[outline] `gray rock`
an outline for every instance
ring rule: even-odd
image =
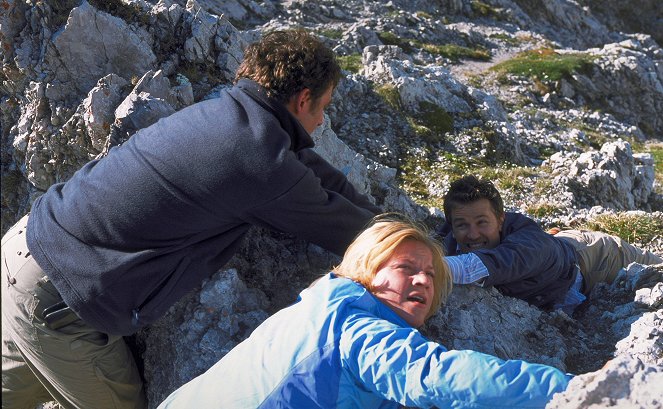
[[[586,206],[600,205],[619,210],[633,210],[646,204],[652,192],[654,180],[653,167],[649,154],[634,156],[629,143],[620,140],[604,144],[600,151],[590,151],[579,154],[565,154],[557,153],[552,156],[547,163],[551,165],[554,177],[553,184],[558,192],[568,192],[567,198],[571,199],[573,205]]]
[[[616,43],[608,44],[599,49],[587,50],[597,57],[592,71],[586,74],[575,74],[571,83],[573,93],[585,100],[591,105],[603,109],[621,119],[639,127],[651,138],[663,134],[663,50],[647,35],[633,35],[629,39]]]
[[[72,92],[87,93],[101,77],[113,73],[129,78],[133,76],[140,76],[146,71],[154,67],[157,59],[152,50],[152,38],[144,29],[127,24],[124,20],[96,9],[84,0],[81,5],[72,10],[63,30],[55,35],[52,40],[52,46],[46,49],[45,63],[52,67],[58,67],[52,84],[57,88],[56,94],[68,97]]]
[[[505,297],[493,288],[489,290],[472,285],[455,287],[443,310],[431,319],[426,326],[426,333],[449,349],[470,349],[497,356],[503,359],[523,359],[531,362],[544,363],[566,371],[567,348],[562,334],[558,328],[558,322],[573,321],[562,313],[547,314],[521,300]]]
[[[636,359],[632,359],[625,357],[619,357],[611,361],[603,370],[577,376],[571,381],[567,390],[562,393],[555,394],[552,400],[545,408],[550,409],[574,408],[579,409],[597,409],[609,407],[636,409],[657,409],[663,407],[663,393],[658,385],[663,384],[663,372],[660,367],[644,364]]]
[[[101,152],[108,142],[108,136],[111,125],[115,118],[115,109],[119,104],[123,97],[123,90],[129,82],[115,74],[110,74],[101,79],[96,87],[91,90],[85,100],[83,100],[84,112],[83,117],[92,146],[96,151]]]

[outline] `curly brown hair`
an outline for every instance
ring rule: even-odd
[[[341,76],[341,71],[333,51],[328,48],[315,36],[302,29],[291,29],[269,32],[263,36],[261,40],[248,46],[244,53],[244,58],[236,74],[235,81],[245,78],[250,79],[260,84],[267,89],[268,95],[285,104],[289,102],[291,97],[305,88],[309,89],[313,99],[318,99],[332,86],[336,86]]]

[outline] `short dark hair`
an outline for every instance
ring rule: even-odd
[[[235,81],[245,78],[253,80],[266,88],[269,96],[285,104],[289,102],[292,96],[306,88],[310,90],[312,99],[317,100],[332,86],[337,86],[341,76],[341,70],[333,51],[323,44],[321,40],[314,35],[302,29],[290,29],[269,32],[258,41],[249,45],[244,53],[244,58],[236,74]]]
[[[504,208],[503,201],[500,194],[491,181],[487,180],[481,180],[473,175],[467,175],[451,183],[449,190],[444,197],[443,207],[446,220],[451,223],[453,210],[459,206],[474,202],[481,199],[488,199],[495,214],[498,218],[504,216]]]

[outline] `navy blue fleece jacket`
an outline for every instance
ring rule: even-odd
[[[484,249],[473,251],[481,260],[488,269],[489,275],[484,282],[484,286],[494,286],[503,294],[522,299],[538,307],[551,309],[555,303],[561,301],[575,280],[576,253],[571,245],[545,232],[531,219],[519,213],[506,212],[499,245],[492,249]],[[445,223],[438,231],[442,238],[448,256],[458,255],[458,244],[454,237],[449,223]]]
[[[242,79],[237,85],[217,98],[192,105],[138,132],[120,147],[113,148],[105,158],[87,163],[68,182],[54,185],[35,202],[29,218],[27,236],[29,249],[69,306],[85,321],[100,331],[126,335],[159,318],[171,305],[230,259],[252,224],[293,234],[340,254],[363,227],[380,209],[356,192],[345,176],[311,150],[314,141],[283,105],[267,97],[264,89],[252,81]]]

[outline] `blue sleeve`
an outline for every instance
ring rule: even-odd
[[[553,395],[566,389],[570,377],[557,369],[546,365],[528,363],[520,360],[504,360],[482,353],[471,351],[447,351],[442,345],[426,340],[416,329],[398,326],[370,315],[356,315],[349,318],[344,325],[340,343],[342,365],[355,379],[358,384],[389,400],[398,402],[404,406],[454,408],[543,408]]]
[[[542,230],[533,220],[521,215],[507,214],[500,244],[492,249],[482,249],[474,252],[488,269],[490,275],[486,278],[485,285],[501,285],[515,282],[534,277],[549,276],[550,280],[555,280],[563,273],[567,272],[573,264],[573,250],[557,239]]]

